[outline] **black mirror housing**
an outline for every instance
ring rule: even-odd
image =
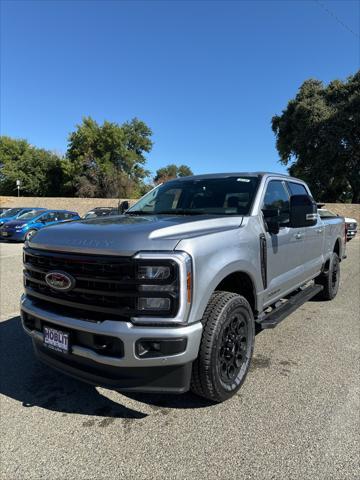
[[[127,209],[128,211],[129,207],[130,206],[128,201],[122,201],[119,206],[119,210],[122,215]]]
[[[278,234],[280,229],[280,225],[278,219],[278,217],[274,217],[272,218],[268,218],[266,222],[267,224],[268,232],[271,234]]]
[[[318,216],[317,211],[317,205],[312,198],[308,195],[292,195],[290,198],[290,222],[289,226],[292,228],[300,228],[305,227],[312,226],[316,225]]]

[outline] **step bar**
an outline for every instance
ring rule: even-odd
[[[283,320],[292,313],[298,308],[316,295],[323,290],[323,286],[315,284],[301,290],[287,298],[287,301],[276,307],[269,313],[261,316],[256,319],[256,323],[263,329],[267,329],[274,328]]]

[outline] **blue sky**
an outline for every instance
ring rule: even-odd
[[[280,113],[305,79],[314,77],[327,82],[335,78],[343,79],[359,69],[359,2],[355,1],[190,1],[70,1],[3,1],[1,5],[1,134],[28,139],[32,144],[65,153],[68,134],[84,116],[90,115],[100,122],[105,119],[121,123],[136,116],[146,122],[153,130],[154,148],[148,156],[148,168],[153,171],[169,163],[188,164],[195,173],[244,170],[285,171],[279,163],[270,121],[274,114]]]

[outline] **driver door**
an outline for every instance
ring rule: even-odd
[[[269,180],[266,187],[262,207],[266,232],[265,233],[267,249],[267,287],[264,299],[264,304],[269,304],[292,290],[302,282],[303,276],[303,261],[304,229],[289,228],[290,213],[289,206],[290,197],[284,181],[278,180]],[[276,215],[280,222],[279,233],[273,234],[268,232],[266,223],[267,219],[265,215],[268,215],[268,219]]]

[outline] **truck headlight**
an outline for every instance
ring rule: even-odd
[[[165,280],[170,277],[171,271],[169,266],[163,266],[159,265],[157,266],[153,266],[139,265],[137,273],[137,278],[140,280]]]
[[[186,252],[140,252],[135,257],[136,264],[135,271],[137,290],[137,297],[135,300],[135,310],[134,314],[131,318],[134,323],[154,323],[158,325],[160,323],[186,323],[190,308],[192,297],[192,263],[191,258]]]

